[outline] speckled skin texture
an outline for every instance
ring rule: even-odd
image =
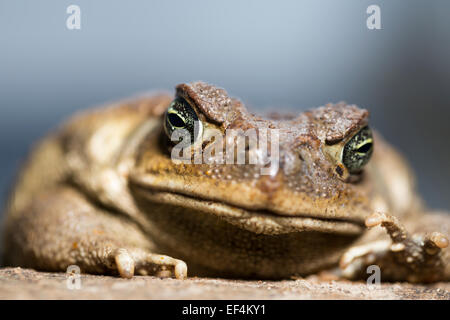
[[[426,282],[450,279],[450,273],[447,235],[450,219],[446,213],[429,213],[415,192],[413,176],[402,157],[376,133],[374,154],[360,175],[350,174],[336,156],[350,138],[368,123],[368,111],[343,103],[331,104],[294,116],[276,116],[264,118],[250,114],[239,100],[232,98],[222,89],[200,82],[176,86],[176,95],[189,101],[204,126],[203,138],[213,129],[225,133],[227,129],[278,129],[280,142],[280,165],[269,175],[259,174],[265,163],[234,165],[216,163],[202,164],[175,164],[170,157],[171,146],[163,129],[163,114],[173,98],[169,95],[155,95],[126,101],[75,116],[36,146],[20,175],[9,203],[5,234],[5,260],[8,264],[51,271],[65,271],[68,265],[76,264],[86,273],[113,274],[130,277],[136,274],[152,274],[184,278],[188,274],[240,278],[276,279],[311,274],[328,268],[343,278],[367,278],[366,267],[372,264],[380,265],[382,279]],[[206,149],[208,140],[200,139],[199,146]]]

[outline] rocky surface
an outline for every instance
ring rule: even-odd
[[[235,299],[239,300],[244,299],[441,299],[450,300],[450,283],[439,283],[431,285],[415,285],[403,283],[383,284],[372,289],[362,282],[358,282],[327,280],[311,277],[305,279],[278,281],[249,281],[197,278],[190,278],[186,280],[165,279],[146,276],[139,276],[129,280],[106,276],[81,275],[81,289],[69,289],[67,283],[68,275],[63,273],[50,273],[18,268],[5,268],[0,270],[0,299]]]

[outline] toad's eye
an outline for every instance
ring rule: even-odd
[[[172,101],[170,105],[165,114],[164,121],[164,128],[167,135],[170,139],[172,135],[176,130],[183,129],[189,133],[191,138],[191,142],[194,143],[201,134],[202,132],[202,123],[199,119],[195,111],[191,106],[183,97],[178,97]]]
[[[345,145],[342,154],[342,162],[349,171],[351,173],[355,173],[359,172],[362,168],[369,160],[373,152],[373,140],[372,133],[369,127],[366,126],[353,136]]]

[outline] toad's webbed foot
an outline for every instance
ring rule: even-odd
[[[381,213],[375,213],[368,217],[365,222],[367,227],[371,228],[377,226],[382,226],[387,232],[391,240],[380,240],[354,247],[347,251],[341,259],[340,266],[344,277],[351,278],[362,278],[367,277],[366,268],[370,265],[376,265],[380,268],[382,280],[404,281],[415,282],[430,282],[444,280],[448,277],[446,270],[448,262],[442,255],[442,250],[448,246],[449,242],[447,236],[440,232],[415,233],[410,235],[396,217]]]

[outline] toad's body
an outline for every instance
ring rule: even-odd
[[[172,275],[181,278],[188,274],[245,278],[286,278],[313,273],[340,265],[335,271],[344,277],[357,278],[366,275],[366,265],[380,265],[383,280],[425,281],[446,280],[450,278],[449,260],[447,235],[450,218],[445,214],[426,212],[414,190],[413,177],[401,157],[376,134],[373,140],[376,146],[372,154],[372,135],[367,127],[368,115],[366,110],[343,104],[329,105],[292,117],[264,119],[250,114],[238,100],[229,97],[225,91],[200,82],[178,86],[175,102],[170,95],[156,95],[116,104],[76,116],[37,146],[21,174],[11,197],[7,216],[5,238],[5,260],[7,264],[64,272],[69,265],[78,265],[82,271],[92,273],[118,273],[124,277],[140,274]],[[186,124],[195,117],[202,129],[194,134],[192,144],[205,151],[214,132],[223,135],[230,129],[276,129],[279,134],[279,164],[268,174],[260,174],[266,163],[228,164],[214,163],[192,164],[174,162],[171,158],[172,144],[168,136],[177,123]],[[247,154],[256,151],[248,147]]]

